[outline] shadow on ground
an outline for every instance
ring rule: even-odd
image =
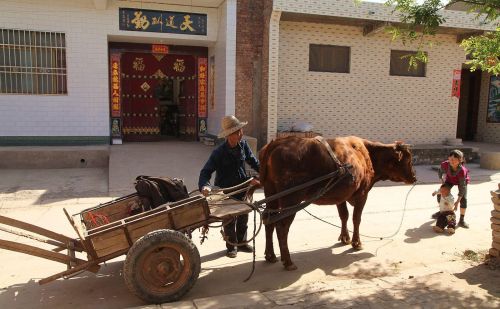
[[[371,258],[372,254],[358,251],[354,252],[348,247],[341,254],[332,254],[332,247],[308,251],[291,253],[295,262],[299,269],[295,271],[285,271],[281,263],[271,264],[260,260],[256,262],[254,275],[246,282],[242,281],[249,276],[252,267],[251,254],[246,253],[250,260],[239,265],[229,265],[234,260],[224,257],[223,251],[202,257],[202,271],[194,287],[182,300],[187,300],[218,295],[255,291],[268,291],[275,290],[290,286],[297,281],[306,273],[314,271],[321,271],[327,276],[332,274],[334,270],[345,267],[355,262],[359,262]],[[59,280],[40,286],[36,281],[40,278],[34,278],[25,283],[9,286],[0,291],[0,308],[18,309],[31,307],[44,308],[120,308],[144,305],[142,301],[127,291],[122,276],[123,261],[107,262],[96,275],[86,272],[66,280]],[[359,276],[366,278],[383,275],[374,268],[360,267],[357,271]],[[221,263],[214,267],[204,267],[203,261],[219,259]]]
[[[454,275],[458,278],[466,280],[470,285],[475,285],[487,291],[491,295],[500,299],[500,268],[496,268],[492,269],[488,268],[486,264],[480,264],[472,267],[468,269],[461,273],[455,273]]]
[[[315,292],[304,295],[304,291],[299,289],[291,289],[287,290],[285,297],[281,299],[281,294],[273,292],[264,294],[276,302],[284,305],[292,299],[291,295],[300,295],[290,308],[313,308],[317,309],[342,308],[498,308],[500,301],[494,297],[469,291],[464,291],[457,287],[449,286],[454,284],[451,274],[430,276],[395,282],[385,288],[369,285],[364,287],[362,283],[343,289],[342,285],[339,289],[332,289],[322,292]]]
[[[431,220],[424,223],[418,227],[416,228],[411,228],[406,231],[405,234],[407,237],[404,241],[404,242],[409,243],[416,243],[423,239],[431,238],[436,236],[437,234],[433,231],[432,226],[435,222],[435,220]]]

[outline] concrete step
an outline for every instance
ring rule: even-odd
[[[109,163],[109,146],[105,145],[101,146],[40,146],[0,147],[0,169],[44,169],[67,168],[97,168],[108,167]]]
[[[446,160],[451,150],[457,149],[461,150],[464,154],[466,162],[479,162],[480,154],[478,148],[474,147],[460,145],[452,146],[448,145],[430,144],[424,144],[420,145],[412,145],[411,148],[414,160],[414,165],[427,165],[438,164],[443,161]]]

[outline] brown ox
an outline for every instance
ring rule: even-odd
[[[352,246],[356,249],[362,249],[359,233],[359,225],[361,221],[361,216],[369,191],[378,180],[389,180],[397,182],[414,183],[416,179],[412,163],[412,156],[407,146],[399,142],[392,144],[384,144],[377,142],[373,142],[357,137],[351,136],[326,140],[341,163],[352,164],[350,171],[353,177],[346,177],[342,179],[329,191],[313,203],[321,205],[336,204],[342,224],[339,240],[344,244],[350,244],[350,237],[346,226],[349,214],[346,201],[354,207],[353,220],[354,229],[352,237]],[[275,140],[266,145],[259,153],[260,165],[260,181],[263,186],[266,198],[284,190],[306,182],[333,171],[339,168],[327,151],[326,146],[312,138],[306,138],[288,137]],[[297,268],[291,260],[287,242],[289,228],[294,219],[295,213],[272,224],[266,224],[266,242],[265,257],[267,261],[273,263],[278,261],[274,252],[272,234],[276,227],[282,262],[287,270],[293,270]],[[266,208],[268,213],[298,204],[316,194],[326,183],[326,181],[310,187],[293,193],[268,203]]]

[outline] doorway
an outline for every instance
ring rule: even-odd
[[[158,100],[160,113],[160,135],[167,138],[172,137],[178,138],[180,136],[179,129],[179,90],[180,80],[174,79],[163,78],[159,82],[155,90],[155,96]]]
[[[197,113],[192,111],[197,109],[196,83],[196,57],[191,55],[182,55],[170,54],[162,55],[140,52],[124,52],[121,56],[121,81],[122,89],[121,93],[122,109],[121,117],[123,126],[123,141],[155,141],[167,138],[177,138],[185,140],[196,140],[197,136],[196,124],[197,120]]]
[[[457,124],[457,138],[460,138],[464,141],[473,141],[477,132],[477,127],[480,91],[481,79],[481,71],[477,70],[472,72],[467,68],[463,68],[461,72],[461,81],[459,105]]]

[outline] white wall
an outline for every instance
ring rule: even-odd
[[[208,133],[217,135],[220,130],[220,123],[222,118],[226,115],[235,114],[235,76],[236,54],[236,0],[228,0],[221,5],[218,12],[219,16],[218,33],[217,41],[213,47],[209,49],[209,57],[215,54],[215,107],[213,110],[209,105],[208,112]]]
[[[0,136],[109,136],[109,116],[108,37],[122,41],[208,46],[214,44],[217,38],[218,13],[216,8],[192,8],[193,12],[208,14],[207,36],[198,36],[175,34],[167,34],[127,31],[119,31],[118,7],[141,7],[140,2],[109,1],[107,10],[96,10],[92,1],[66,0],[41,1],[35,0],[1,0],[0,28],[64,32],[66,37],[68,84],[68,95],[61,96],[13,95],[0,95]],[[153,4],[143,4],[141,8],[186,12],[186,6],[173,6]]]

